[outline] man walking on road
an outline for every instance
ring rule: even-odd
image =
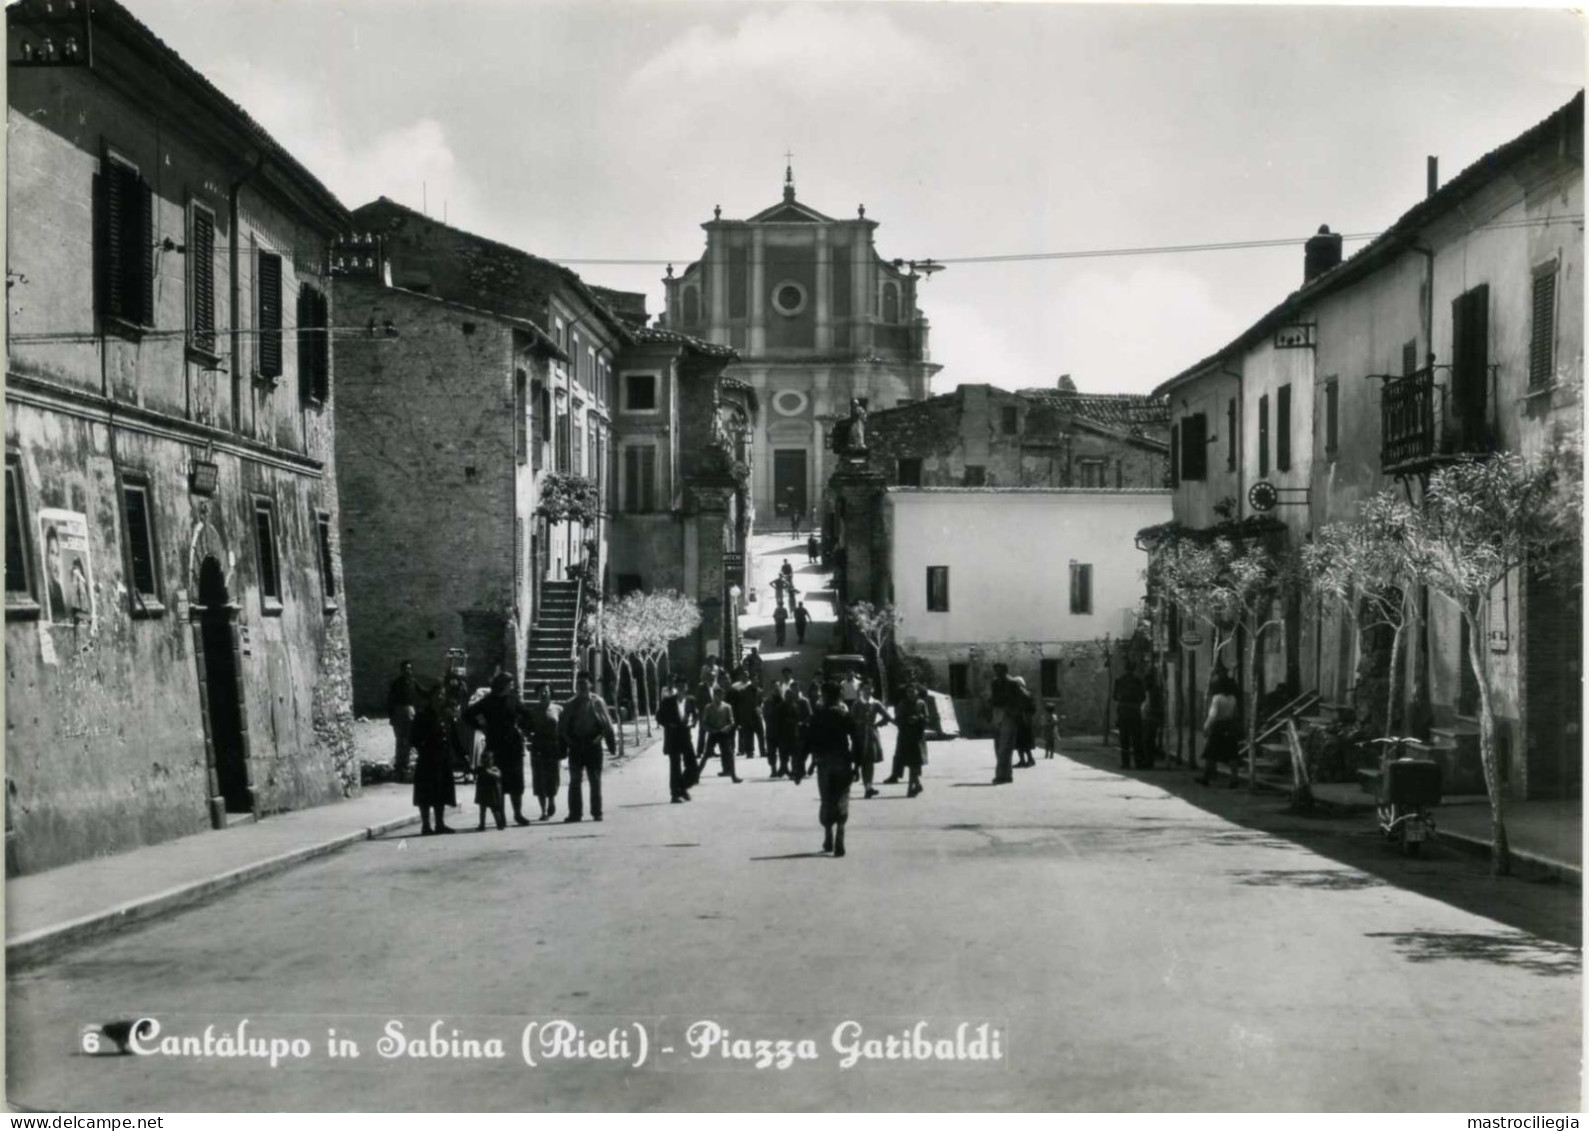
[[[531,787],[541,809],[541,820],[550,819],[556,812],[555,800],[560,788],[560,764],[562,752],[558,731],[561,709],[552,702],[550,686],[542,682],[538,688],[538,699],[524,709],[522,724],[530,749]]]
[[[1016,740],[1021,690],[1009,675],[1007,664],[996,663],[989,701],[992,713],[995,737],[996,770],[993,784],[1010,784],[1013,780],[1012,756]]]
[[[845,827],[848,819],[850,790],[858,763],[852,722],[841,704],[838,684],[829,682],[822,685],[822,703],[813,713],[808,729],[808,741],[818,781],[820,800],[819,818],[824,830],[823,852],[831,851],[835,858],[846,856]]]
[[[1126,661],[1124,672],[1115,683],[1114,698],[1120,743],[1122,769],[1146,768],[1146,756],[1142,746],[1142,706],[1146,696],[1146,689],[1141,679],[1136,673],[1133,661]]]
[[[490,754],[492,763],[499,771],[502,791],[511,802],[515,825],[525,826],[531,823],[523,814],[525,743],[520,725],[521,705],[513,689],[514,677],[506,672],[500,672],[492,678],[490,694],[466,709],[462,714],[466,723],[484,732],[486,748]]]
[[[683,676],[676,676],[673,681],[671,693],[662,699],[656,714],[657,720],[664,730],[664,754],[668,757],[670,797],[673,804],[691,800],[688,790],[699,780],[699,768],[691,743],[691,729],[695,721],[696,710],[694,702],[687,694],[687,682]]]
[[[735,717],[733,707],[725,701],[722,687],[718,686],[712,689],[712,700],[703,713],[702,724],[706,737],[702,760],[703,764],[715,754],[720,757],[722,768],[717,776],[729,776],[736,784],[740,782],[736,772],[734,754]]]
[[[740,667],[734,674],[734,681],[729,690],[729,701],[734,713],[738,742],[738,754],[745,757],[755,755],[766,758],[766,736],[760,712],[760,688],[751,682],[745,669]]]
[[[399,674],[390,684],[387,703],[389,720],[394,734],[395,745],[394,758],[394,778],[400,782],[405,780],[412,743],[410,732],[420,698],[420,692],[413,674],[412,662],[405,659],[400,663]]]
[[[786,642],[788,614],[787,610],[780,604],[774,611],[773,616],[775,632],[775,645],[779,647],[785,646]]]
[[[810,614],[801,600],[794,609],[794,619],[798,644],[804,644],[806,632],[811,619]]]
[[[815,532],[814,531],[809,535],[807,543],[808,559],[808,564],[818,564],[820,559],[820,546]]]
[[[592,820],[602,821],[601,773],[603,761],[602,748],[604,742],[609,753],[615,753],[616,743],[615,731],[605,704],[592,690],[591,676],[581,671],[577,676],[575,696],[563,704],[559,727],[559,736],[568,752],[569,776],[568,813],[564,820],[569,823],[582,821],[583,801],[582,779],[588,774]]]

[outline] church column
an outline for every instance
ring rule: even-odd
[[[869,235],[859,243],[853,256],[852,277],[852,312],[854,319],[852,334],[852,344],[860,357],[870,354],[873,349],[874,280],[872,276],[875,253]]]
[[[818,228],[816,235],[815,258],[815,349],[819,355],[826,355],[832,352],[832,312],[830,306],[830,264],[831,254],[828,238],[828,230],[826,226]]]
[[[825,367],[812,372],[812,470],[813,478],[811,502],[820,509],[825,487],[825,428],[821,418],[832,413],[830,388],[831,370]]]
[[[765,229],[756,226],[752,234],[751,263],[751,284],[749,342],[749,353],[753,356],[758,356],[765,352],[765,334],[764,319],[766,303],[765,286]]]

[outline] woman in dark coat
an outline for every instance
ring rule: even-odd
[[[907,797],[914,797],[923,791],[921,771],[926,760],[925,749],[925,735],[928,719],[927,708],[914,682],[906,682],[895,710],[895,721],[897,729],[895,763],[908,772],[909,780]]]
[[[410,737],[417,754],[413,775],[412,803],[420,810],[422,824],[421,835],[451,834],[457,830],[445,825],[444,809],[457,804],[451,760],[451,738],[438,703],[436,688],[422,693],[411,728]]]
[[[524,775],[525,743],[519,727],[520,705],[517,697],[513,692],[513,676],[500,672],[492,680],[490,694],[464,711],[465,720],[485,732],[485,745],[492,763],[499,772],[501,791],[511,801],[515,824],[523,826],[531,823],[522,813],[522,801],[525,784]]]

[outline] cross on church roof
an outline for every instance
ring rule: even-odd
[[[792,171],[792,151],[786,150],[786,177],[784,187],[784,200],[791,203],[794,199],[794,181]]]

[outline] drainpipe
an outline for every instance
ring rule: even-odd
[[[242,411],[241,332],[239,274],[240,248],[240,193],[245,184],[257,176],[263,167],[265,160],[264,153],[256,153],[251,167],[228,187],[229,228],[229,311],[231,344],[232,424],[234,432],[241,432],[243,428]]]
[[[1428,585],[1419,585],[1417,599],[1417,632],[1412,653],[1407,659],[1411,666],[1404,724],[1404,730],[1421,740],[1429,739],[1430,710],[1431,659],[1429,620],[1430,606]],[[1433,346],[1434,276],[1435,250],[1415,244],[1409,244],[1410,250],[1423,256],[1425,261],[1425,281],[1421,316],[1426,352],[1426,365],[1430,368],[1431,398],[1435,355]],[[1435,160],[1432,156],[1429,160],[1429,190],[1432,195],[1437,187]],[[1443,418],[1444,406],[1443,397],[1440,409]]]

